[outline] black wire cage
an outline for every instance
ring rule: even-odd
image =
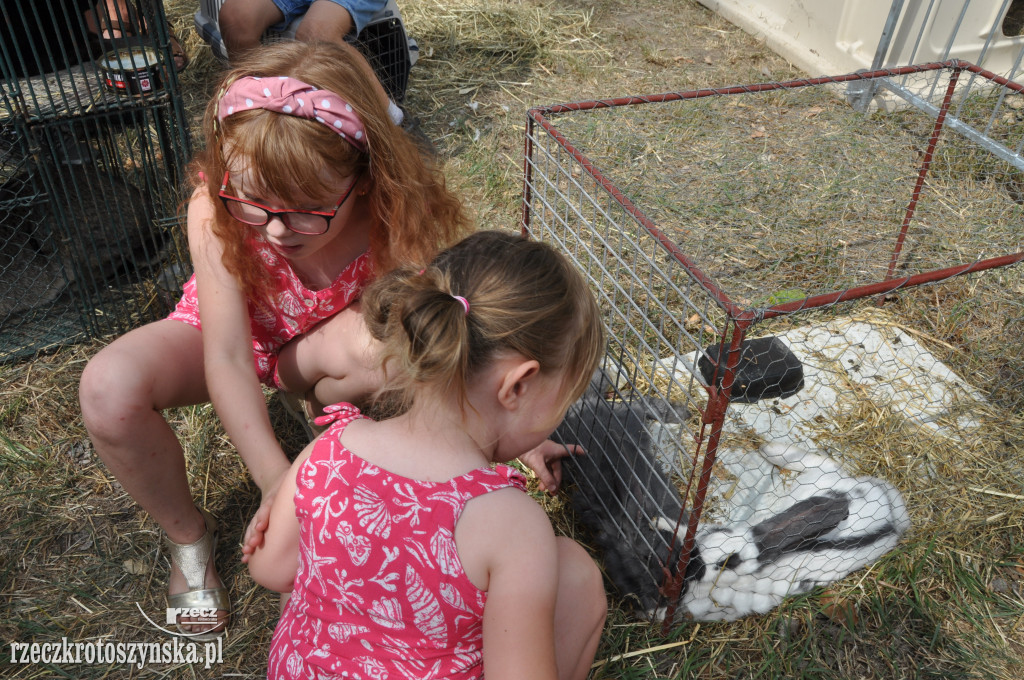
[[[174,67],[169,28],[161,1],[131,0],[119,4],[93,0],[0,0],[4,29],[0,34],[0,297],[0,362],[13,361],[74,341],[123,331],[166,314],[188,272],[181,233],[181,186],[185,164],[191,156],[191,143]],[[111,25],[127,38],[109,38]]]
[[[366,57],[391,99],[401,105],[404,101],[411,67],[417,62],[419,50],[415,39],[407,35],[401,13],[395,0],[388,0],[382,8],[376,12],[352,42]],[[227,52],[219,27],[219,12],[224,0],[199,0],[199,5],[194,15],[194,22],[197,33],[209,45],[215,57],[225,63],[229,62]],[[303,17],[299,17],[281,30],[269,29],[263,34],[263,44],[292,39]]]

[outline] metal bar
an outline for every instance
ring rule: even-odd
[[[530,223],[530,207],[532,199],[532,164],[530,161],[533,156],[533,141],[534,119],[528,112],[526,127],[524,145],[524,168],[523,191],[523,198],[521,222],[521,231],[524,236],[528,235]]]
[[[882,68],[890,46],[897,21],[903,8],[904,0],[893,0],[890,10],[880,36],[880,39],[872,63],[871,70],[877,70]]]
[[[985,57],[995,37],[1001,34],[999,17],[1004,16],[1011,0],[1002,0],[1002,6],[997,14],[993,24],[987,33],[986,38],[980,52],[977,56],[971,56],[974,62],[979,64],[984,63]],[[965,92],[970,92],[977,74],[972,74],[965,87]],[[954,29],[950,38],[950,47],[960,27],[959,22]],[[965,0],[960,19],[962,19],[971,0]],[[963,97],[957,109],[958,117],[966,101],[966,97]],[[1019,64],[1021,54],[1019,53],[1017,59],[1017,63]],[[993,117],[995,114],[997,107],[993,109]],[[986,126],[986,132],[990,128]],[[947,55],[949,48],[947,47]]]
[[[783,89],[794,89],[812,86],[888,77],[939,70],[958,65],[965,67],[966,62],[952,60],[943,62],[935,62],[831,76],[826,76],[786,81],[664,93],[642,96],[629,96],[616,98],[565,103],[531,109],[530,114],[539,119],[552,114],[623,106],[651,104],[715,96],[734,95],[773,91]]]
[[[877,70],[882,67],[889,50],[897,21],[903,8],[904,0],[893,0],[885,23],[883,27],[870,70]],[[863,90],[858,94],[854,94],[854,99],[851,103],[856,111],[866,112],[877,90],[877,83],[872,79],[866,83]]]
[[[887,280],[892,278],[900,254],[929,170],[934,153],[960,74],[960,69],[953,69],[941,107],[936,117],[932,132],[925,152],[910,200],[907,206],[903,222],[900,229],[886,275]]]
[[[945,126],[951,129],[977,144],[999,158],[1011,164],[1019,170],[1024,171],[1024,157],[1019,153],[1009,149],[981,133],[955,116],[947,116]],[[937,116],[940,109],[927,100],[892,82],[883,79],[879,81],[879,85],[888,90],[921,111]],[[996,76],[989,79],[1017,92],[1024,92],[1024,87],[1011,81],[999,82]],[[964,66],[964,70],[972,70],[968,67]]]
[[[843,302],[871,296],[888,294],[904,288],[942,281],[953,277],[1016,264],[1024,260],[1024,251],[986,259],[967,264],[944,268],[898,279],[893,279],[855,287],[842,291],[811,296],[804,299],[777,305],[763,310],[752,310],[736,318],[739,320],[759,321],[797,312],[806,309],[828,306]]]
[[[723,429],[737,367],[741,357],[742,344],[748,329],[748,323],[737,323],[734,327],[725,364],[725,371],[721,388],[715,388],[715,378],[708,387],[709,397],[703,419],[704,424],[711,428],[706,447],[701,470],[678,562],[673,577],[663,585],[663,591],[669,602],[662,633],[667,633],[681,599],[687,569],[695,544],[695,538],[717,456],[717,451]]]

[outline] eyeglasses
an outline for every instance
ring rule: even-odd
[[[239,222],[253,226],[264,226],[274,217],[279,217],[289,230],[303,235],[319,235],[327,232],[330,223],[352,192],[358,181],[358,176],[338,202],[333,211],[315,211],[291,209],[275,210],[254,201],[244,199],[226,194],[229,183],[229,172],[225,172],[221,188],[218,195],[228,213]]]

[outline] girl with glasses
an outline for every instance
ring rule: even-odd
[[[361,400],[381,383],[356,303],[367,280],[407,262],[426,261],[469,228],[459,201],[446,188],[441,174],[390,117],[387,101],[368,64],[353,50],[328,43],[279,43],[254,52],[226,75],[204,118],[205,148],[193,163],[197,182],[187,212],[188,245],[195,273],[170,317],[131,331],[100,351],[85,367],[79,388],[83,420],[98,454],[125,489],[164,530],[171,562],[168,607],[217,614],[176,620],[179,629],[205,639],[223,632],[230,612],[228,594],[213,565],[217,530],[214,519],[194,505],[181,444],[161,414],[162,409],[210,401],[263,496],[253,526],[264,527],[271,503],[289,463],[271,427],[262,386],[315,397],[323,403]]]

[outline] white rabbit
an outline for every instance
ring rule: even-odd
[[[872,563],[895,547],[911,523],[902,495],[889,482],[871,477],[854,477],[841,470],[833,460],[792,445],[768,443],[760,448],[761,454],[775,466],[798,473],[789,484],[790,493],[774,502],[778,512],[755,524],[705,525],[698,527],[696,545],[687,568],[686,585],[681,605],[696,620],[732,620],[752,613],[765,613],[776,606],[787,596],[802,593],[830,583]],[[653,526],[680,539],[685,527],[675,531],[675,521],[653,517]]]

